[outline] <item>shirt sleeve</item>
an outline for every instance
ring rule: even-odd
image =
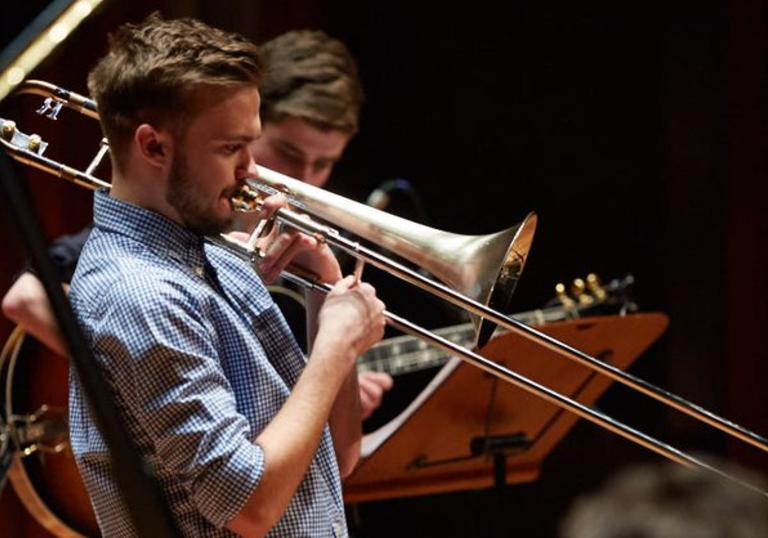
[[[237,409],[232,389],[220,366],[215,345],[216,336],[203,317],[204,307],[196,303],[178,283],[166,281],[148,291],[130,278],[113,286],[103,299],[103,312],[92,333],[95,354],[102,363],[129,425],[145,450],[155,454],[161,474],[184,484],[201,514],[215,525],[222,527],[239,513],[258,484],[264,471],[264,456],[246,419]]]
[[[76,268],[83,247],[91,231],[90,225],[75,234],[60,236],[52,242],[48,249],[48,253],[52,260],[60,282],[70,283]],[[28,259],[23,268],[16,276],[17,278],[26,272],[37,274],[34,268]]]

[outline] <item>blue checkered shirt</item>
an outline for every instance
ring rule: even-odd
[[[104,371],[124,420],[144,456],[156,466],[163,491],[184,536],[202,537],[235,536],[222,526],[238,514],[258,484],[266,464],[263,452],[253,441],[282,407],[306,362],[281,314],[253,270],[221,248],[203,242],[200,237],[156,213],[110,198],[104,191],[95,195],[94,229],[82,253],[71,287],[70,299],[96,357]],[[70,432],[72,448],[94,507],[104,537],[136,536],[117,491],[106,446],[97,428],[77,378],[70,377]],[[339,473],[327,425],[316,454],[285,514],[268,536],[314,537],[346,535]]]

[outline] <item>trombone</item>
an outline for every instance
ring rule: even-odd
[[[354,256],[360,264],[369,263],[392,274],[469,312],[477,330],[477,347],[482,347],[490,338],[497,325],[562,354],[578,363],[762,450],[768,452],[768,439],[551,337],[503,313],[524,267],[536,226],[536,214],[530,214],[519,224],[503,231],[485,236],[468,236],[448,233],[408,221],[301,182],[257,165],[257,177],[249,179],[232,200],[236,211],[256,212],[265,197],[277,193],[287,194],[292,209],[279,209],[269,223],[262,221],[246,243],[236,242],[224,236],[208,238],[254,266],[259,262],[257,239],[276,222],[312,236]],[[701,468],[738,483],[768,497],[768,492],[747,484],[723,471],[610,417],[606,414],[537,383],[390,312],[385,312],[388,324],[455,355],[487,372],[682,465]],[[91,189],[108,188],[110,184],[92,175],[108,150],[106,141],[102,140],[100,149],[84,172],[43,156],[47,144],[36,135],[29,136],[18,130],[13,122],[0,118],[0,144],[16,160]],[[15,92],[42,95],[46,100],[37,112],[55,120],[63,106],[74,109],[93,118],[98,118],[96,103],[86,97],[41,81],[26,81]],[[428,277],[339,233],[340,228],[386,249],[436,276],[440,281]],[[284,277],[312,290],[327,293],[331,287],[298,270],[283,273]],[[310,214],[310,219],[299,216],[295,209]]]

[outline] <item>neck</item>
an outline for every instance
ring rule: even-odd
[[[113,174],[110,196],[121,201],[156,212],[182,225],[184,225],[178,213],[165,199],[165,191],[159,187],[166,183],[160,178],[150,177],[146,174],[130,173],[125,174],[116,170]]]

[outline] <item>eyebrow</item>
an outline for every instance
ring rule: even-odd
[[[241,142],[248,143],[252,142],[259,137],[248,135],[233,135],[231,136],[223,136],[214,138],[214,142]]]
[[[289,150],[304,156],[306,155],[304,151],[300,148],[291,143],[290,141],[282,139],[278,139],[280,140],[276,140],[277,144],[282,147]]]
[[[302,149],[296,146],[289,141],[284,139],[275,140],[277,144],[282,147],[298,154],[303,157],[306,157],[307,155]],[[334,162],[340,161],[341,155],[334,155],[330,156],[325,156],[321,157],[322,160],[326,160]]]

